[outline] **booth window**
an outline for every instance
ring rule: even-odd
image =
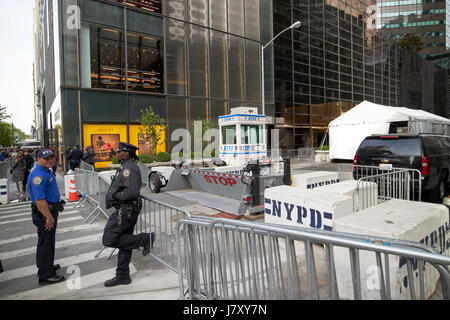
[[[259,144],[263,143],[262,134],[262,126],[260,125],[241,125],[241,144]]]
[[[228,126],[223,126],[222,129],[222,144],[226,145],[233,144],[237,144],[236,133],[236,127],[235,125],[232,125]]]

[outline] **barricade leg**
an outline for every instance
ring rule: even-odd
[[[90,217],[98,210],[99,210],[100,206],[98,204],[97,207],[88,215],[83,222],[84,223],[89,220]],[[88,223],[91,224],[96,220],[96,219],[100,213],[100,211],[91,222]]]
[[[81,207],[87,200],[86,196],[84,195],[86,194],[83,194],[80,200],[75,204],[74,208],[77,208],[79,206]]]
[[[107,248],[109,248],[105,246],[93,257],[98,258],[99,255]],[[113,248],[113,249],[106,259],[107,260],[109,260],[112,256],[114,253],[116,249],[117,248]]]
[[[107,247],[105,246],[93,257],[97,258]]]

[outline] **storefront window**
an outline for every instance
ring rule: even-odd
[[[163,61],[161,52],[162,44],[162,40],[155,37],[144,36],[128,33],[127,37],[128,79],[128,89],[131,91],[156,92],[160,93],[163,92],[162,77],[162,69]]]
[[[125,87],[125,79],[124,75],[125,71],[125,61],[123,36],[123,32],[110,28],[99,27],[92,24],[89,28],[90,36],[90,51],[91,73],[91,83],[93,88],[100,88],[119,89],[123,90]]]
[[[161,13],[161,1],[157,0],[107,0],[105,1],[116,3],[126,3],[126,5],[132,7],[147,11],[158,13]]]
[[[126,0],[126,4],[129,6],[141,9],[147,11],[158,13],[161,13],[161,1],[157,0]]]

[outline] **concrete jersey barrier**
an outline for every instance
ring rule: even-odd
[[[265,188],[264,197],[265,222],[267,223],[314,228],[312,229],[332,230],[333,220],[339,217],[345,216],[353,213],[353,199],[349,196],[339,194],[327,191],[309,190],[288,186],[280,186],[266,189]]]
[[[334,231],[411,241],[423,243],[434,248],[440,254],[449,255],[449,210],[443,205],[394,199],[361,211],[354,215],[349,215],[335,220],[333,224]],[[404,259],[397,256],[389,256],[389,268],[392,299],[411,299],[410,292],[411,281],[415,281],[418,288],[418,277],[419,267],[417,263],[412,266],[415,279],[408,279],[407,266]],[[373,253],[361,252],[359,256],[362,288],[361,293],[363,299],[377,299],[380,294],[379,286],[374,285],[378,272],[376,258]],[[351,272],[349,264],[349,251],[343,248],[335,247],[334,256],[336,264],[336,275],[340,296],[345,299],[353,299],[353,289],[351,283]],[[429,298],[436,288],[439,275],[428,263],[423,267],[425,283],[425,297]],[[389,245],[389,243],[384,243],[380,245]],[[383,268],[386,268],[386,261]]]

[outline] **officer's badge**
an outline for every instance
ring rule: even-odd
[[[130,174],[130,170],[129,169],[125,169],[122,174],[123,174],[123,175],[126,179]]]
[[[38,176],[37,177],[33,177],[32,181],[35,186],[39,186],[40,185],[42,181],[42,177]]]

